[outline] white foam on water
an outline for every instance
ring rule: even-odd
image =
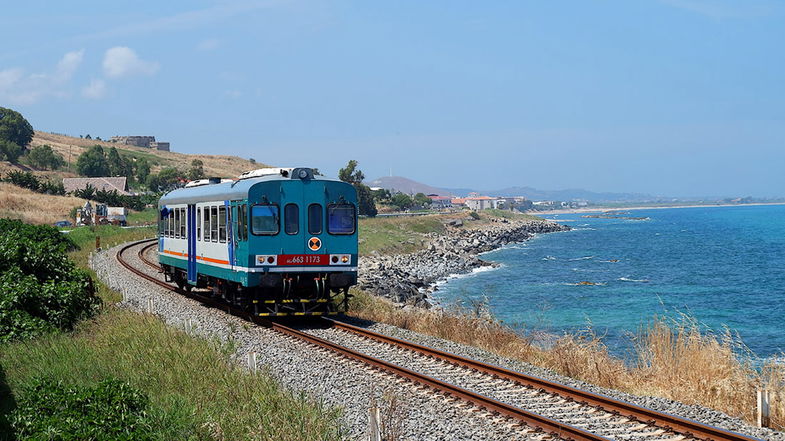
[[[596,256],[584,256],[584,257],[568,259],[571,261],[575,261],[586,260],[592,259]]]
[[[625,277],[622,277],[617,280],[631,282],[645,283],[647,283],[650,281],[647,279],[633,279]]]

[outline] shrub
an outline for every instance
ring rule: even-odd
[[[41,183],[35,175],[30,172],[25,172],[14,170],[9,172],[3,180],[17,186],[29,189],[33,191],[38,191],[40,187]]]
[[[23,154],[25,149],[21,146],[11,141],[0,139],[0,159],[9,161],[14,164],[18,163],[18,158]]]
[[[56,152],[48,145],[42,145],[31,148],[27,155],[27,161],[34,167],[41,169],[45,169],[49,168],[53,170],[60,168],[65,164],[64,158],[60,154]]]
[[[147,396],[124,382],[114,379],[103,380],[95,388],[66,386],[62,382],[36,377],[23,391],[16,410],[11,414],[11,424],[19,441],[46,439],[71,440],[143,440],[154,439],[150,421],[150,402]]]
[[[470,217],[475,220],[479,220],[480,219],[480,215],[475,211],[471,211],[469,214]]]
[[[92,316],[102,303],[96,293],[92,280],[86,272],[77,268],[65,253],[65,249],[76,248],[73,243],[52,227],[26,225],[18,221],[0,220],[0,307],[0,342],[26,339],[56,330],[70,330],[79,320]]]

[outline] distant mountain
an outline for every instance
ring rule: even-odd
[[[390,176],[388,177],[382,177],[366,183],[369,187],[380,187],[390,190],[394,190],[402,193],[411,194],[421,193],[428,194],[436,194],[446,196],[452,195],[449,191],[418,182],[404,177],[394,176]]]
[[[548,200],[561,201],[584,200],[591,202],[608,202],[612,201],[619,202],[645,201],[655,199],[651,195],[635,193],[594,192],[581,189],[549,190],[540,190],[530,187],[510,187],[504,189],[480,192],[493,196],[509,197],[516,196],[524,196],[528,199],[533,200]]]
[[[547,200],[562,201],[585,200],[591,202],[633,202],[650,201],[656,199],[650,195],[635,193],[624,193],[596,192],[580,189],[550,190],[540,190],[530,187],[511,187],[498,190],[476,190],[468,188],[440,188],[425,184],[401,176],[391,176],[389,177],[382,177],[366,183],[372,187],[378,187],[410,194],[422,193],[449,196],[465,197],[471,192],[476,192],[482,195],[505,197],[523,196],[531,200]]]

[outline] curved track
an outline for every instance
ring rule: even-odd
[[[324,338],[268,320],[258,318],[240,309],[194,292],[187,292],[135,268],[123,258],[125,252],[139,245],[138,256],[142,262],[155,269],[160,269],[157,263],[150,260],[144,254],[156,244],[139,246],[152,240],[127,244],[117,254],[118,261],[131,272],[160,286],[293,337],[424,385],[438,392],[456,397],[492,412],[507,416],[559,438],[580,441],[595,441],[615,439],[656,441],[692,438],[715,441],[761,441],[756,439],[669,414],[648,409],[625,402],[481,362],[374,332],[336,320],[322,318],[322,323],[332,330],[363,340],[350,345],[337,343],[331,337]],[[490,385],[497,389],[501,388],[514,394],[517,400],[497,399],[476,391]],[[401,354],[390,353],[392,349],[410,354],[407,358],[420,357],[416,370],[402,366],[403,363],[389,361],[403,358]],[[457,373],[460,378],[475,378],[479,383],[460,381],[444,381],[443,377],[456,369],[466,371]],[[539,409],[536,413],[511,403],[520,404],[522,396],[528,409]],[[454,383],[470,384],[472,388],[460,386]],[[337,341],[346,341],[346,336],[338,336]]]

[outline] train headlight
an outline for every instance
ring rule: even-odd
[[[351,262],[351,255],[347,254],[332,254],[334,255],[330,255],[330,265],[349,265]]]
[[[349,256],[342,256],[341,258],[341,262],[344,263],[348,263],[349,261]]]
[[[338,256],[332,256],[331,260],[333,264],[338,262]]]

